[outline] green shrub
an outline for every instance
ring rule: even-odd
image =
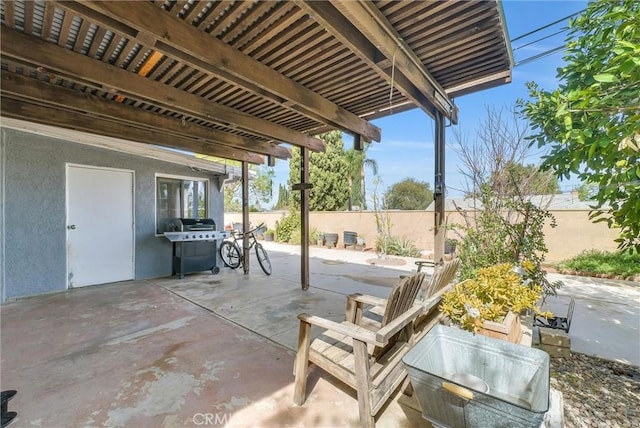
[[[521,276],[514,272],[512,263],[504,263],[479,269],[474,277],[461,282],[444,294],[440,307],[441,311],[449,317],[457,325],[466,330],[477,331],[481,329],[484,321],[490,321],[501,322],[506,314],[510,311],[518,314],[527,309],[533,309],[539,313],[537,303],[541,298],[543,291],[541,285],[530,283],[525,285]],[[522,266],[525,271],[527,266]]]
[[[300,229],[296,229],[291,232],[290,237],[288,241],[289,244],[298,245],[302,244],[301,243],[301,233]]]
[[[463,237],[457,249],[461,261],[460,274],[461,279],[473,278],[478,269],[502,263],[516,265],[525,262],[532,266],[527,269],[532,281],[541,286],[545,295],[555,295],[558,288],[562,286],[561,281],[549,282],[542,267],[547,251],[545,240],[544,227],[547,222],[552,227],[556,227],[555,219],[551,213],[535,205],[523,195],[501,195],[486,185],[480,191],[477,197],[483,208],[469,213],[462,211],[466,224],[452,226],[452,228],[461,230]]]
[[[376,252],[390,255],[394,255],[406,257],[420,257],[421,254],[419,250],[415,245],[413,241],[404,237],[399,237],[379,234],[376,239]]]
[[[310,232],[309,233],[309,241],[311,245],[315,244],[318,240],[323,234],[323,233],[316,228],[311,228]]]
[[[568,260],[563,261],[558,264],[558,268],[575,271],[582,273],[595,275],[600,274],[622,276],[626,277],[640,275],[640,254],[636,253],[632,254],[628,252],[610,252],[593,249],[584,251],[578,255]]]
[[[283,217],[282,219],[276,222],[276,231],[275,240],[279,242],[290,242],[293,232],[297,230],[299,231],[301,223],[300,214],[294,211],[290,211],[288,215]]]

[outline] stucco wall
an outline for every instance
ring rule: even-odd
[[[179,165],[88,146],[2,127],[2,154],[4,167],[2,173],[3,191],[0,195],[4,209],[4,246],[3,299],[66,290],[66,284],[66,164],[70,163],[133,170],[135,175],[135,279],[171,275],[171,243],[163,237],[155,236],[155,173],[194,177],[211,178],[209,201],[210,215],[221,229],[223,222],[223,197],[213,176]]]
[[[616,251],[617,245],[614,241],[617,237],[617,231],[609,229],[605,223],[592,223],[588,218],[589,211],[558,211],[550,211],[556,217],[557,227],[553,228],[547,225],[544,230],[548,249],[546,260],[550,262],[556,262],[575,256],[584,250],[594,248],[607,251]],[[375,214],[371,212],[310,212],[310,226],[324,232],[340,233],[338,245],[342,244],[344,231],[357,232],[359,237],[364,237],[367,247],[374,247],[377,234]],[[433,251],[433,235],[434,213],[426,211],[389,211],[388,213],[392,227],[392,235],[412,239],[419,249]],[[271,228],[275,228],[275,222],[287,214],[286,212],[270,212],[266,213],[250,213],[250,220],[254,226],[264,221]],[[447,224],[463,223],[462,216],[456,212],[446,212]],[[241,213],[225,213],[225,224],[242,221]],[[447,237],[456,237],[454,232],[448,231]]]

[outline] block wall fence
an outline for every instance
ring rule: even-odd
[[[545,226],[546,243],[549,251],[545,259],[550,262],[557,262],[574,256],[587,249],[597,249],[607,251],[616,251],[617,245],[614,241],[617,237],[618,231],[607,227],[605,223],[592,223],[588,218],[589,211],[585,210],[550,211],[556,219],[557,227]],[[358,236],[364,238],[367,247],[374,247],[377,234],[375,213],[369,211],[353,212],[310,212],[310,227],[326,233],[339,233],[338,245],[342,247],[343,231],[357,232]],[[434,211],[389,211],[388,214],[391,224],[392,235],[411,239],[419,249],[429,251],[433,250],[433,237]],[[249,217],[253,226],[263,222],[270,228],[275,229],[275,222],[287,215],[287,211],[274,211],[270,212],[252,212]],[[242,221],[242,213],[224,213],[224,225]],[[446,213],[447,224],[463,223],[462,216],[456,211]],[[456,237],[456,231],[447,231],[447,237]]]

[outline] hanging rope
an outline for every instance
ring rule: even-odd
[[[395,75],[395,65],[396,51],[394,48],[394,53],[392,59],[392,66],[391,81],[389,99],[389,113],[393,115],[393,108],[392,103],[393,91]]]

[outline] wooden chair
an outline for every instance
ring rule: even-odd
[[[294,402],[300,406],[306,401],[306,387],[309,363],[314,363],[355,390],[357,394],[361,426],[374,427],[374,418],[386,401],[405,379],[408,376],[401,359],[413,343],[413,322],[424,310],[423,305],[413,304],[424,279],[424,273],[418,273],[410,277],[402,278],[393,288],[386,302],[384,315],[380,324],[366,323],[362,316],[364,305],[378,304],[386,300],[370,296],[356,294],[348,296],[345,321],[341,323],[306,314],[299,314],[300,323],[299,342],[294,371],[295,379]],[[312,325],[327,329],[311,342],[310,330]]]
[[[423,282],[421,289],[418,293],[417,300],[420,302],[426,302],[435,294],[453,281],[455,277],[460,264],[460,259],[456,258],[441,264],[436,264],[435,267],[434,274]],[[368,309],[367,314],[370,318],[374,314],[379,317],[384,314],[386,302],[385,300],[380,300],[380,303],[371,308]],[[421,268],[420,266],[417,272],[420,272]]]
[[[434,273],[424,284],[421,291],[418,296],[418,300],[427,300],[428,298],[453,281],[459,268],[460,262],[460,258],[455,258],[435,267]]]

